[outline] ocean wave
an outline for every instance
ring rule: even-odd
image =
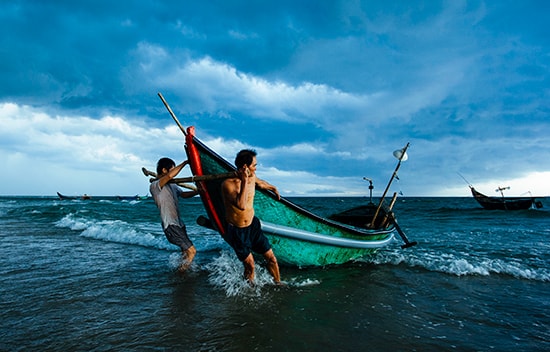
[[[120,220],[107,220],[89,219],[84,217],[80,217],[72,213],[66,215],[54,224],[58,227],[68,228],[74,231],[81,231],[80,236],[90,238],[106,241],[127,244],[137,245],[166,250],[179,250],[178,247],[168,242],[161,228],[160,223],[150,224],[152,223],[130,223]],[[223,241],[219,235],[212,235],[209,230],[205,232],[202,228],[197,225],[192,225],[187,227],[189,236],[196,247],[198,251],[210,251],[220,249]]]
[[[378,252],[376,256],[371,259],[375,264],[385,264],[398,265],[405,264],[412,267],[420,267],[432,271],[445,273],[458,276],[465,276],[472,275],[487,276],[495,274],[500,275],[508,275],[520,279],[533,280],[546,282],[550,282],[550,270],[543,267],[532,267],[524,261],[517,261],[512,258],[508,260],[496,258],[489,258],[456,253],[419,252],[414,254],[406,253],[399,251]]]
[[[112,242],[136,245],[161,249],[178,249],[166,241],[165,237],[142,231],[134,225],[128,223],[120,220],[93,220],[75,216],[74,214],[68,214],[54,224],[55,226],[69,228],[74,231],[81,231],[80,236],[90,238]]]

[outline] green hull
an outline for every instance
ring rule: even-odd
[[[266,232],[266,234],[280,263],[301,267],[310,266],[322,266],[336,264],[342,264],[374,253],[377,249],[364,249],[336,247],[304,241],[300,241],[271,234]]]
[[[284,198],[278,200],[275,195],[268,191],[257,190],[254,205],[256,215],[262,222],[272,224],[267,228],[263,225],[263,230],[267,236],[280,263],[299,266],[321,266],[335,264],[341,264],[373,253],[376,249],[389,244],[393,239],[392,229],[359,229],[317,216],[291,202]],[[193,135],[193,131],[190,127],[187,138],[186,149],[193,175],[211,175],[224,173],[235,170],[234,166],[229,163],[207,147]],[[218,232],[223,233],[225,228],[224,208],[221,193],[221,185],[223,179],[201,182],[202,189],[201,198],[211,223]],[[295,235],[292,230],[298,228],[299,234]],[[331,244],[331,239],[336,239],[338,244]],[[284,228],[291,229],[286,232]]]

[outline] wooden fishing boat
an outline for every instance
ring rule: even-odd
[[[92,197],[86,194],[85,194],[81,196],[70,196],[64,195],[58,192],[57,193],[57,194],[60,200],[73,200],[77,199],[88,200]]]
[[[260,219],[264,231],[281,263],[300,266],[322,266],[332,264],[341,264],[371,254],[377,249],[388,245],[393,239],[393,226],[372,229],[358,228],[318,216],[282,197],[280,201],[271,191],[257,190],[254,204],[256,216]],[[193,175],[197,177],[231,172],[235,172],[235,167],[206,146],[194,134],[194,127],[189,127],[186,133],[186,151]],[[213,228],[221,234],[225,232],[226,225],[221,190],[222,179],[215,179],[207,181],[200,181],[200,196],[207,213],[207,218],[200,218],[198,224]]]
[[[473,186],[469,185],[472,194],[474,198],[484,209],[491,210],[523,210],[533,208],[542,208],[542,202],[538,201],[533,197],[503,197],[502,191],[508,188],[502,188],[500,187],[496,190],[501,192],[501,197],[490,197],[483,194],[477,191]]]
[[[269,239],[280,263],[299,266],[320,266],[345,263],[366,256],[391,243],[394,237],[394,229],[398,232],[405,243],[401,248],[410,247],[417,242],[409,242],[391,212],[387,214],[392,225],[380,227],[373,226],[360,228],[318,216],[282,197],[279,199],[274,193],[264,190],[257,190],[254,202],[255,215],[260,219],[263,231]],[[193,176],[170,181],[182,186],[188,186],[183,182],[196,182],[200,197],[207,214],[196,219],[198,224],[215,230],[223,236],[226,226],[225,213],[220,186],[225,178],[236,176],[235,167],[201,142],[194,134],[194,126],[185,130],[161,94],[158,95],[186,138],[185,148]],[[408,145],[400,152],[399,163],[392,177],[394,179]],[[155,173],[142,168],[144,175],[156,177]],[[389,183],[382,199],[382,201],[389,187]]]

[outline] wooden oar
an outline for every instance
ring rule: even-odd
[[[395,228],[405,244],[401,245],[402,250],[403,249],[411,247],[417,245],[417,241],[410,242],[409,240],[397,222],[397,221],[393,212],[389,212],[389,218],[392,222],[393,223]]]
[[[392,210],[397,198],[397,192],[394,192],[392,199],[390,203],[389,207],[385,208],[384,209],[385,214],[383,218],[383,219],[378,227],[382,228],[387,225],[386,224],[388,220],[389,216],[392,211]]]

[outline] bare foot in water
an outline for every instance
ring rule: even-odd
[[[182,274],[186,272],[190,267],[192,263],[186,260],[178,267],[178,273]]]
[[[183,273],[187,271],[191,265],[196,253],[196,250],[194,246],[193,246],[182,252],[182,262],[178,269],[178,273]]]

